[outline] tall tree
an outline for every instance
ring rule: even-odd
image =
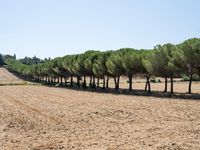
[[[106,62],[108,59],[111,52],[109,51],[105,52],[103,52],[99,53],[93,65],[93,72],[96,77],[99,78],[103,79],[103,89],[105,89],[106,85],[106,77],[107,75],[107,80],[109,80],[109,77],[108,76],[110,75],[107,70],[106,63]]]
[[[139,54],[140,64],[139,71],[136,73],[140,73],[140,75],[144,75],[146,79],[145,90],[146,92],[147,90],[150,95],[151,91],[151,84],[150,80],[152,71],[151,70],[150,68],[151,64],[149,63],[149,59],[150,55],[152,52],[152,50],[148,50],[142,49],[137,52],[139,53],[138,56]]]
[[[143,67],[142,65],[142,61],[140,60],[142,60],[138,51],[134,49],[128,48],[123,48],[125,49],[120,49],[120,51],[122,54],[122,59],[123,69],[124,69],[127,76],[128,76],[129,82],[129,89],[131,92],[132,88],[132,81],[133,75],[138,73],[140,72],[142,67]]]
[[[115,88],[115,90],[118,90],[119,88],[119,84],[121,75],[125,74],[125,72],[123,66],[123,62],[121,54],[119,51],[116,51],[112,53],[111,54],[106,62],[106,66],[107,70],[110,75],[110,76],[114,78]]]
[[[182,68],[184,68],[186,74],[188,74],[190,78],[189,83],[188,89],[188,93],[191,93],[192,78],[194,73],[196,73],[200,67],[200,39],[198,38],[191,38],[193,39],[189,39],[180,44],[179,47],[178,52],[177,50],[174,57],[179,60],[179,64],[181,64]]]
[[[178,69],[174,64],[173,53],[175,51],[176,47],[175,45],[169,43],[167,44],[162,45],[164,46],[158,45],[156,46],[152,52],[153,53],[150,53],[146,59],[145,66],[147,70],[149,73],[159,77],[164,77],[165,79],[165,88],[164,92],[167,92],[167,78],[170,78],[171,84],[171,93],[173,93],[173,78],[177,76],[176,71],[177,73]]]

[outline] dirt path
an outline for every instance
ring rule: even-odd
[[[0,67],[0,79],[1,81],[5,80],[3,81],[14,80],[20,80],[20,79],[8,71],[7,69],[3,68]]]
[[[0,67],[0,85],[13,84],[23,84],[26,82],[22,80],[18,78],[18,77],[11,73],[5,68]]]
[[[200,149],[200,101],[168,99],[164,99],[149,97],[143,97],[96,93],[71,90],[67,89],[53,88],[41,86],[5,86],[0,88],[0,149],[4,150],[23,149],[161,149]]]

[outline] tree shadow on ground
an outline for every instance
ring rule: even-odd
[[[104,88],[91,88],[87,87],[87,88],[78,87],[62,86],[58,86],[58,88],[63,88],[67,89],[80,91],[87,92],[103,93],[110,94],[119,95],[136,96],[144,96],[148,97],[163,98],[177,99],[194,100],[200,100],[200,94],[198,93],[194,93],[190,94],[186,93],[180,93],[174,92],[172,95],[170,92],[152,91],[149,94],[147,91],[143,90],[137,90],[137,89],[130,91],[126,89],[120,89],[116,91],[114,88],[102,89]],[[49,87],[53,87],[55,86],[51,86]]]
[[[194,93],[190,94],[186,93],[180,93],[174,92],[172,95],[170,92],[152,91],[149,94],[147,91],[143,90],[135,89],[131,91],[130,91],[126,89],[120,89],[116,91],[114,88],[104,88],[106,89],[100,88],[92,88],[88,87],[84,88],[79,86],[78,87],[76,83],[73,84],[73,87],[72,87],[68,85],[61,85],[57,83],[54,84],[50,83],[43,83],[32,80],[30,80],[16,73],[11,70],[8,69],[10,72],[14,74],[19,78],[23,80],[29,81],[30,82],[39,83],[45,86],[51,87],[62,88],[73,90],[81,91],[86,92],[104,93],[118,95],[138,96],[142,96],[160,98],[164,98],[177,99],[194,100],[200,100],[200,93]]]

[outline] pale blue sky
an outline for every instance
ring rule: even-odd
[[[157,44],[161,44],[169,42],[174,43],[179,43],[186,39],[193,37],[200,37],[200,0],[0,0],[0,53],[7,54],[16,54],[18,58],[26,56],[33,56],[35,55],[41,58],[62,56],[67,54],[80,53],[90,49],[98,50],[102,50],[118,49],[123,47],[142,48],[152,48]]]

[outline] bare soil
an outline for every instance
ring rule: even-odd
[[[8,85],[19,84],[23,84],[26,82],[22,80],[8,71],[6,68],[0,67],[0,85]]]
[[[109,150],[139,150],[164,150],[200,150],[200,100],[185,100],[166,98],[165,99],[152,97],[138,96],[133,96],[82,91],[61,88],[57,88],[34,85],[20,85],[16,86],[0,86],[0,150],[27,150],[68,149]],[[184,92],[186,86],[179,85],[175,88],[181,92]],[[162,89],[162,84],[156,83],[155,87]],[[137,83],[135,87],[143,87],[143,84]],[[197,82],[195,86],[200,87]],[[197,87],[196,92],[199,92]]]
[[[189,82],[180,82],[181,79],[179,78],[175,78],[174,81],[174,92],[177,93],[186,93],[188,92],[188,88]],[[133,78],[133,82],[132,86],[133,90],[144,90],[145,88],[146,79],[137,77],[135,78]],[[164,90],[165,83],[164,82],[164,78],[159,78],[161,81],[161,83],[151,83],[151,87],[152,91],[158,91],[163,92]],[[200,82],[194,81],[192,83],[192,93],[195,94],[200,94]],[[123,89],[129,89],[128,78],[123,76],[120,80],[120,88]],[[111,78],[109,81],[109,86],[110,88],[114,88],[115,87],[114,82],[115,81]],[[168,92],[170,92],[170,81],[168,78]],[[102,82],[100,79],[100,84],[102,87]]]

